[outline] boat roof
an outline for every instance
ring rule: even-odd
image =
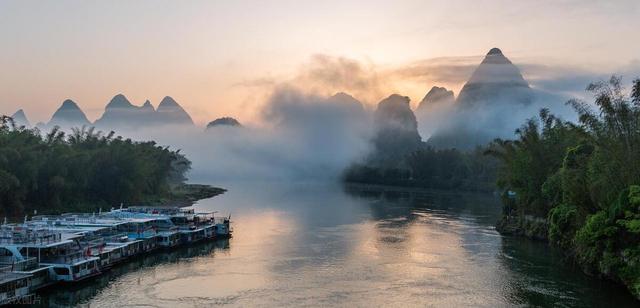
[[[0,273],[0,285],[18,280],[24,279],[29,277],[33,275],[24,273],[9,272],[2,272],[4,273]]]

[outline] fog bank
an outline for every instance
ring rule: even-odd
[[[189,177],[191,181],[199,182],[271,180],[276,181],[323,180],[336,179],[345,167],[355,160],[365,155],[368,150],[370,116],[360,107],[337,100],[317,95],[305,93],[291,86],[282,86],[275,89],[261,113],[264,124],[239,127],[221,126],[206,130],[200,127],[164,127],[159,129],[135,131],[124,135],[139,140],[155,140],[158,144],[170,146],[175,149],[180,149],[193,163]]]

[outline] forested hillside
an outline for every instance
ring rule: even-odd
[[[640,298],[640,80],[635,80],[630,93],[624,90],[619,77],[613,77],[607,82],[596,83],[587,87],[595,96],[595,105],[575,100],[569,102],[579,115],[579,124],[572,123],[560,120],[544,110],[540,113],[539,121],[529,120],[517,133],[519,138],[515,140],[497,140],[492,144],[488,153],[502,160],[503,164],[498,175],[498,185],[505,190],[505,203],[503,219],[498,226],[499,231],[545,238],[562,249],[588,272],[604,276],[625,283],[636,296]],[[598,110],[592,110],[591,106],[596,106]]]
[[[183,183],[185,179],[184,175],[190,168],[191,162],[180,153],[158,145],[154,142],[138,142],[115,136],[113,132],[106,134],[91,129],[74,129],[69,135],[56,128],[45,134],[36,129],[29,129],[17,126],[10,117],[3,116],[0,121],[0,215],[15,217],[25,214],[52,212],[65,212],[75,210],[93,211],[100,207],[116,206],[122,202],[127,203],[141,202],[171,196],[171,186]]]

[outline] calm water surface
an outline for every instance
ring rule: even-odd
[[[246,306],[344,306],[355,307],[388,306],[482,307],[535,306],[582,307],[588,306],[637,307],[639,303],[617,287],[585,276],[560,261],[558,253],[539,243],[501,236],[492,228],[500,212],[499,202],[492,195],[445,192],[384,192],[315,184],[256,184],[228,184],[229,193],[198,203],[197,208],[232,214],[234,235],[232,239],[157,254],[125,264],[90,282],[75,286],[54,289],[42,294],[42,306],[141,307],[207,307],[213,305]]]

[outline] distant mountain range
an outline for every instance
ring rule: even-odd
[[[457,97],[448,88],[433,86],[419,104],[416,111],[418,118],[410,108],[408,97],[395,94],[381,101],[374,115],[375,135],[373,142],[379,153],[390,151],[404,153],[417,147],[421,142],[421,138],[416,127],[416,117],[421,130],[429,125],[427,143],[435,147],[458,148],[469,148],[487,143],[497,137],[502,137],[512,132],[523,120],[520,116],[532,117],[537,110],[536,100],[549,102],[560,100],[547,93],[532,89],[519,70],[498,48],[491,48],[462,88]],[[109,101],[102,116],[92,124],[78,105],[71,100],[65,100],[45,126],[57,125],[63,127],[94,125],[100,129],[134,129],[170,125],[194,126],[194,122],[189,114],[172,98],[165,96],[156,108],[147,100],[140,106],[133,105],[124,95],[118,94]],[[330,103],[346,106],[350,114],[366,114],[365,110],[360,102],[348,94],[340,92],[326,99]],[[207,124],[208,129],[220,126],[230,126],[243,127],[237,120],[225,116]],[[30,125],[24,111],[20,110],[13,115],[15,121],[20,125]]]
[[[111,99],[109,103],[105,106],[105,110],[101,117],[93,123],[89,121],[82,109],[75,102],[70,99],[65,100],[55,112],[47,123],[39,123],[35,126],[42,127],[49,127],[58,126],[64,128],[87,126],[93,125],[101,129],[135,129],[165,125],[183,125],[192,126],[194,123],[190,115],[172,98],[168,96],[162,99],[156,110],[148,99],[142,106],[134,106],[123,94],[118,94]],[[31,125],[22,109],[11,115],[17,125],[30,127]]]
[[[168,96],[164,97],[156,110],[148,100],[140,107],[133,105],[123,94],[118,94],[112,98],[110,102],[106,105],[104,113],[94,124],[98,127],[105,127],[109,128],[116,127],[135,128],[162,125],[193,125],[194,123],[189,114],[172,98]]]

